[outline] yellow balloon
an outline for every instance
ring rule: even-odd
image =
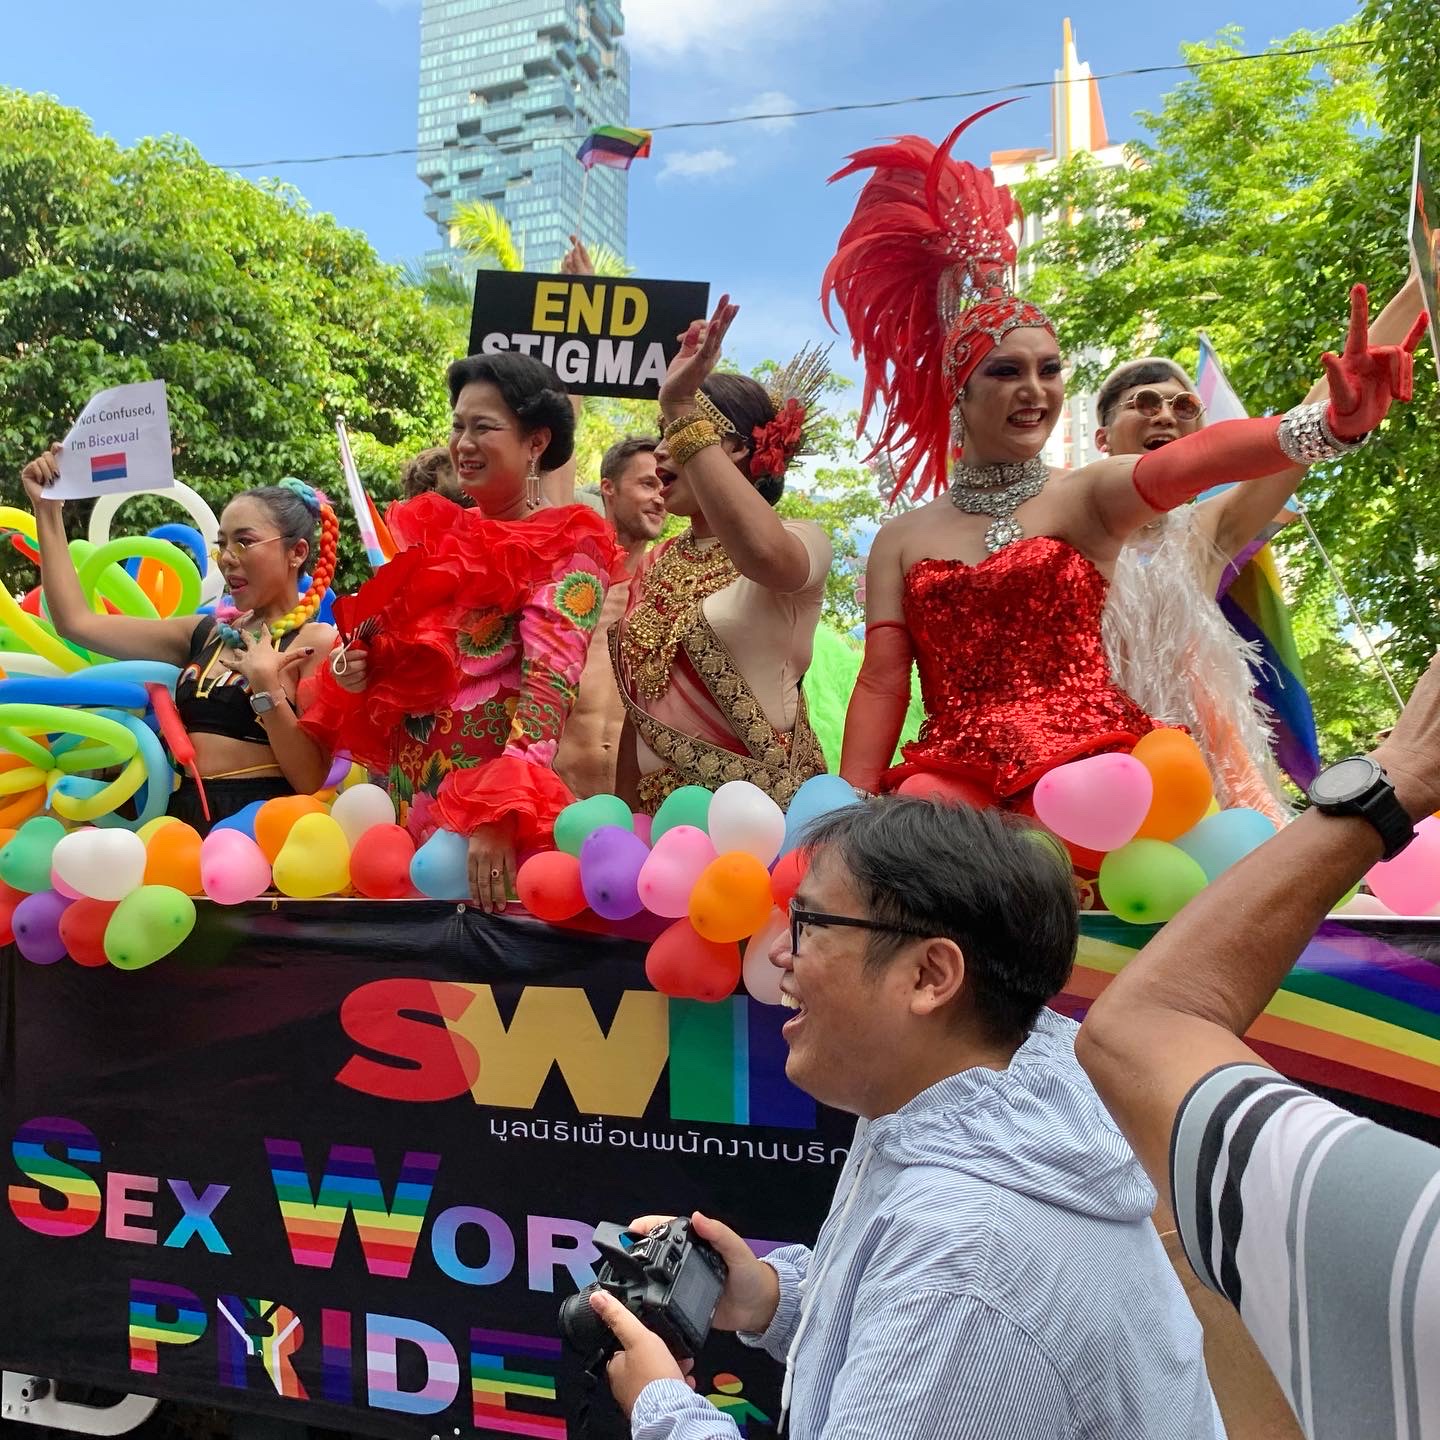
[[[168,815],[162,815],[148,822],[136,832],[142,840],[147,843],[157,830],[166,825],[180,823],[176,817]]]
[[[1205,812],[1205,818],[1219,813],[1221,808],[1217,799],[1212,797],[1209,806]]]
[[[273,871],[274,884],[281,893],[292,898],[310,899],[339,893],[350,887],[349,846],[342,826],[327,813],[308,813],[294,822],[274,862]]]
[[[49,661],[65,672],[73,672],[85,668],[86,662],[60,641],[43,630],[30,615],[23,611],[19,604],[4,586],[0,584],[0,618],[21,641],[35,654]]]
[[[50,798],[51,808],[66,820],[89,822],[113,811],[134,795],[146,781],[148,773],[143,756],[136,754],[125,766],[120,775],[92,795],[81,797],[71,797],[58,790],[53,791]]]

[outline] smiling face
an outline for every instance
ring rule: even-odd
[[[654,540],[663,528],[667,513],[654,452],[642,451],[630,456],[615,479],[602,479],[601,491],[606,504],[607,514],[622,546]]]
[[[983,359],[968,378],[960,405],[965,428],[964,448],[966,459],[975,464],[1025,461],[1039,454],[1060,416],[1064,400],[1062,363],[1056,338],[1040,327],[1028,326],[1012,330]]]
[[[1136,407],[1126,404],[1141,390],[1154,391],[1168,401],[1189,391],[1179,380],[1166,379],[1138,384],[1124,390],[1118,397],[1108,425],[1097,428],[1096,441],[1101,449],[1112,455],[1138,454],[1159,448],[1198,429],[1203,423],[1203,414],[1189,420],[1177,419],[1170,404],[1163,404],[1153,416],[1142,415]]]
[[[461,488],[486,510],[496,514],[515,504],[523,494],[527,472],[533,460],[537,462],[550,443],[550,431],[543,427],[525,436],[517,416],[506,404],[497,386],[487,381],[476,381],[462,387],[452,411],[452,427],[449,446],[452,466]]]
[[[232,499],[221,514],[216,543],[219,554],[217,562],[234,603],[241,610],[253,610],[260,614],[273,605],[293,605],[298,575],[309,552],[309,542],[303,539],[288,545],[273,514],[264,503],[247,494]]]

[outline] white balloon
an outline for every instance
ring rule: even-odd
[[[40,656],[19,651],[0,652],[0,668],[11,674],[50,677],[59,677],[67,674],[52,662]]]
[[[96,501],[89,520],[88,538],[91,545],[100,546],[109,540],[113,518],[122,504],[137,495],[148,494],[170,499],[184,509],[200,532],[207,547],[214,545],[218,531],[218,519],[201,494],[177,479],[172,487],[153,490],[131,491],[121,495],[104,495]],[[207,565],[201,581],[201,603],[208,603],[217,599],[223,588],[223,578],[213,557],[207,554]]]
[[[143,884],[146,862],[146,846],[139,836],[129,830],[86,828],[63,835],[52,852],[52,869],[61,881],[82,896],[108,901],[119,901]]]
[[[370,783],[362,783],[351,786],[338,795],[332,805],[330,814],[341,827],[352,850],[361,836],[374,826],[394,824],[396,820],[395,808],[389,794],[380,787]]]
[[[753,855],[768,867],[778,855],[785,836],[785,815],[772,798],[750,781],[738,780],[725,783],[713,795],[708,814],[708,831],[718,854],[740,851]]]
[[[788,917],[777,908],[763,927],[747,943],[743,957],[742,976],[745,989],[754,1000],[767,1005],[780,1005],[780,987],[783,971],[770,961],[770,953],[777,939],[788,927]]]
[[[1331,913],[1354,915],[1391,915],[1395,913],[1374,895],[1363,893],[1357,893]]]

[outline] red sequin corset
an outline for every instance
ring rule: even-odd
[[[1017,794],[1054,766],[1091,754],[1129,748],[1157,724],[1113,681],[1102,642],[1100,622],[1109,583],[1090,560],[1065,541],[1040,535],[1014,542],[973,566],[955,560],[923,559],[908,569],[904,581],[904,614],[913,643],[927,717],[918,739],[903,748],[904,763],[888,773],[890,787],[912,773],[931,771],[959,774],[988,785],[999,799]]]

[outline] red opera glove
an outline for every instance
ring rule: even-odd
[[[908,629],[900,622],[879,622],[867,626],[863,662],[846,714],[840,775],[863,793],[877,794],[881,780],[891,762],[909,703],[913,649]]]
[[[1328,379],[1330,396],[1327,418],[1334,435],[1341,440],[1357,440],[1377,428],[1394,400],[1409,402],[1413,389],[1413,352],[1427,325],[1424,314],[1418,317],[1404,343],[1398,346],[1370,347],[1368,339],[1368,303],[1366,286],[1358,284],[1352,288],[1350,327],[1342,354],[1327,352],[1321,357]]]

